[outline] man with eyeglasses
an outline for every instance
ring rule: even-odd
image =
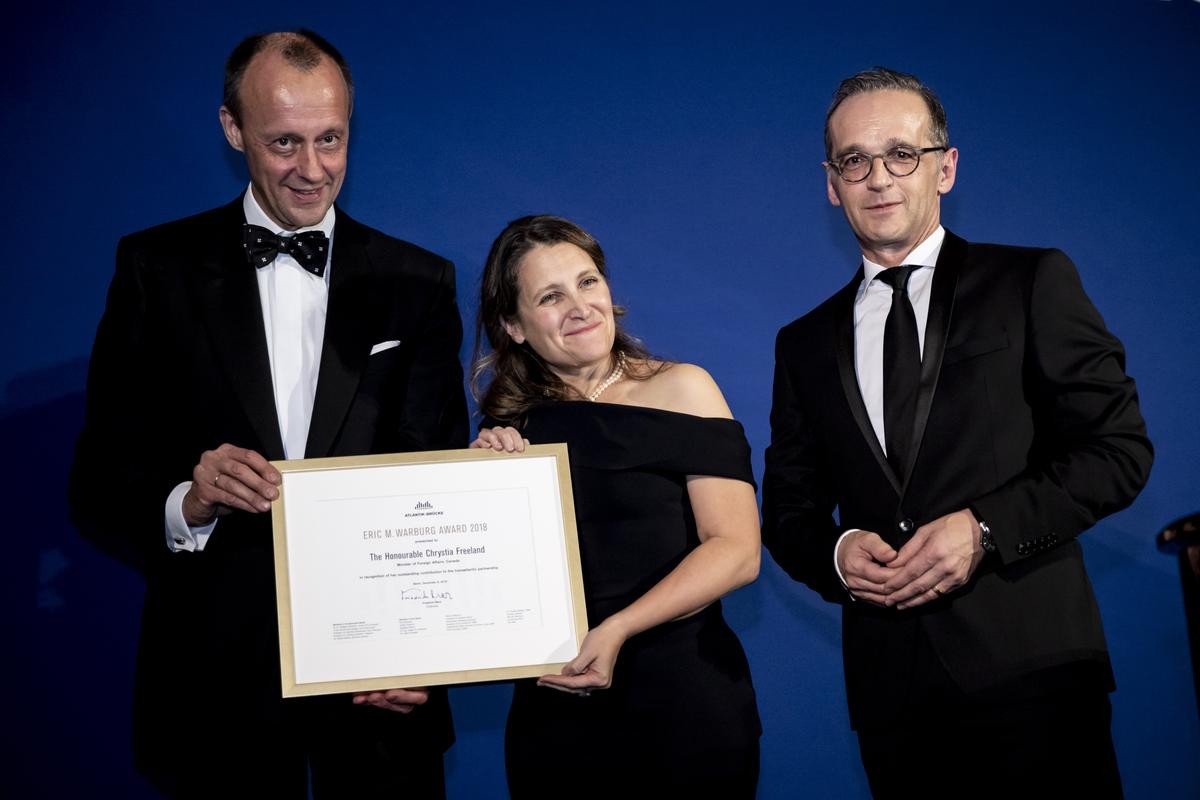
[[[944,108],[933,92],[912,75],[877,67],[844,80],[835,92],[825,125],[827,194],[842,209],[861,248],[862,264],[848,286],[780,332],[763,491],[764,543],[785,571],[843,607],[843,647],[849,711],[873,794],[880,797],[1048,795],[1062,790],[1089,797],[1121,796],[1121,785],[1110,733],[1113,678],[1098,611],[1076,537],[1105,516],[1130,504],[1148,478],[1152,456],[1133,381],[1125,374],[1123,350],[1085,294],[1074,266],[1061,251],[968,243],[940,226],[940,198],[954,186],[959,152],[949,145]]]

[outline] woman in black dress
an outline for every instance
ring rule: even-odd
[[[520,451],[526,442],[568,442],[590,629],[577,656],[558,674],[516,684],[506,732],[506,765],[512,797],[640,797],[691,790],[713,797],[753,797],[757,786],[760,725],[746,657],[721,614],[719,597],[756,578],[761,548],[748,444],[714,380],[700,367],[655,361],[616,324],[622,310],[612,304],[603,252],[591,236],[568,220],[542,216],[514,220],[494,243],[483,275],[479,323],[492,349],[475,360],[474,379],[492,378],[479,403],[487,418],[473,446]]]

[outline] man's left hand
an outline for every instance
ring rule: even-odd
[[[944,516],[920,527],[909,541],[902,546],[896,558],[887,566],[900,569],[884,586],[885,605],[905,609],[928,603],[964,585],[977,568],[985,552],[980,543],[980,528],[972,512],[967,508]]]
[[[391,689],[384,691],[378,691],[358,693],[353,696],[353,703],[359,705],[371,705],[381,709],[405,714],[410,713],[416,706],[423,705],[428,699],[430,691],[426,688],[414,688],[412,689]]]

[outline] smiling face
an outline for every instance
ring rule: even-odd
[[[611,295],[606,281],[590,257],[576,245],[563,242],[551,245],[534,247],[522,258],[517,269],[518,300],[515,317],[504,321],[505,331],[518,344],[527,343],[556,375],[565,379],[590,371],[608,369],[616,332]]]
[[[842,208],[865,256],[883,266],[896,266],[940,225],[940,196],[950,191],[954,183],[958,153],[954,147],[945,152],[924,154],[916,171],[910,175],[897,178],[889,173],[880,159],[875,160],[869,176],[861,183],[847,184],[832,170],[827,169],[827,193],[831,203]],[[931,146],[929,113],[924,101],[915,91],[883,90],[854,95],[843,101],[829,118],[833,161],[850,152],[880,154],[899,145],[920,148]]]
[[[240,126],[226,107],[220,109],[221,122],[229,144],[245,154],[255,198],[266,214],[286,231],[318,224],[336,199],[345,176],[349,130],[349,94],[343,75],[330,58],[322,58],[316,67],[306,72],[291,65],[277,52],[268,49],[255,56],[247,67],[239,88],[242,111]]]

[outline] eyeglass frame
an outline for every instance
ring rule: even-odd
[[[912,148],[905,145],[897,145],[882,153],[871,154],[858,151],[851,151],[844,154],[841,159],[853,155],[860,155],[869,158],[869,166],[865,175],[861,178],[854,180],[846,178],[841,167],[837,163],[828,160],[820,162],[823,167],[834,171],[844,183],[857,184],[866,181],[873,172],[875,160],[879,159],[883,161],[885,170],[893,177],[899,178],[910,176],[916,172],[921,162],[921,156],[929,152],[946,151],[950,149],[949,145],[927,147],[923,148]],[[916,163],[910,172],[898,176],[888,165],[887,154],[900,149],[910,150],[916,154]]]

